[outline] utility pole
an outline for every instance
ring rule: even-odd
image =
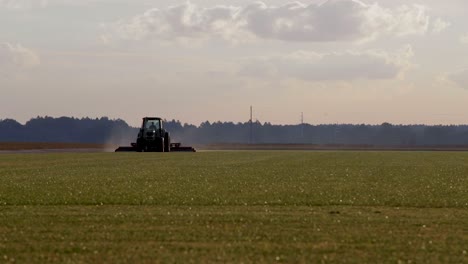
[[[249,122],[250,130],[249,140],[249,144],[253,144],[253,108],[254,107],[250,106],[250,118]]]
[[[302,111],[301,114],[301,139],[304,140],[304,115]]]

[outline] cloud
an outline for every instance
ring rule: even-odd
[[[432,27],[432,33],[436,34],[440,33],[450,26],[451,26],[451,23],[443,20],[440,18],[438,18],[433,22]]]
[[[65,6],[69,7],[86,6],[91,6],[95,4],[106,4],[106,5],[125,2],[127,1],[125,0],[69,0],[0,0],[0,9],[5,8],[11,10],[25,10],[42,8],[46,8],[52,6]]]
[[[468,68],[465,68],[452,73],[447,74],[446,79],[454,83],[460,87],[468,90]]]
[[[48,0],[0,0],[0,8],[13,9],[28,9],[33,8],[44,7],[48,4]]]
[[[381,36],[389,35],[400,36],[425,34],[428,30],[430,23],[430,18],[425,7],[420,5],[404,5],[394,9],[384,8],[376,3],[370,5],[356,0],[328,0],[321,4],[305,4],[298,2],[293,2],[278,6],[268,5],[262,2],[256,2],[242,7],[226,6],[219,5],[209,8],[201,8],[189,2],[183,4],[162,9],[151,9],[130,19],[122,20],[106,26],[109,31],[107,39],[111,37],[130,40],[156,39],[163,40],[171,40],[179,38],[205,38],[214,37],[237,41],[241,41],[246,38],[268,39],[303,42],[362,41],[371,40]]]
[[[464,34],[466,35],[462,35],[460,38],[461,43],[466,44],[468,44],[468,34]]]
[[[36,53],[29,49],[25,48],[19,44],[15,45],[8,43],[0,43],[0,73],[5,74],[16,71],[23,70],[29,68],[34,67],[40,64],[40,58]]]
[[[110,30],[112,34],[102,37],[108,40],[114,36],[124,39],[139,40],[143,39],[156,38],[166,40],[178,38],[203,38],[211,35],[224,36],[229,39],[229,33],[236,34],[241,31],[241,26],[236,19],[237,9],[233,7],[221,6],[210,8],[201,9],[189,2],[178,6],[174,6],[164,9],[151,9],[142,14],[128,20],[123,20],[107,26]]]
[[[348,81],[362,79],[374,80],[385,79],[391,79],[403,77],[404,72],[412,66],[410,60],[413,56],[412,46],[408,46],[394,54],[390,54],[382,51],[374,51],[356,52],[352,51],[329,53],[317,53],[305,51],[300,51],[287,55],[281,55],[269,57],[247,59],[243,68],[239,71],[239,75],[254,78],[290,78],[308,81]]]

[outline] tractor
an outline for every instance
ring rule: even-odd
[[[180,143],[171,143],[170,134],[163,127],[164,122],[161,118],[157,117],[144,117],[143,122],[138,134],[136,143],[131,143],[131,147],[120,147],[115,150],[117,152],[129,152],[133,151],[140,152],[179,152],[183,151],[188,152],[195,152],[196,150],[192,147],[182,147]]]

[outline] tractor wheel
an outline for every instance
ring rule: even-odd
[[[157,138],[156,151],[157,152],[164,152],[164,139],[162,136],[161,138]]]
[[[145,145],[146,145],[144,141],[145,140],[143,140],[139,138],[138,140],[137,138],[137,148],[136,146],[137,152],[144,152],[145,150]]]
[[[164,152],[170,152],[170,146],[171,142],[170,140],[170,136],[168,132],[165,132],[164,139]]]

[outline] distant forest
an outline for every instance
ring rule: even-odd
[[[453,145],[468,145],[468,125],[435,126],[417,125],[394,125],[387,123],[379,125],[359,125],[339,124],[317,125],[274,125],[267,123],[253,122],[252,127],[252,137],[249,122],[242,123],[218,122],[211,123],[207,121],[197,126],[189,124],[184,124],[175,120],[165,122],[165,128],[171,133],[172,141],[181,141],[188,144],[237,143],[249,143],[264,144],[273,143],[296,144],[312,144],[329,145],[334,144],[388,146],[420,146]],[[23,125],[16,121],[11,119],[0,120],[0,142],[61,142],[84,143],[102,143],[126,145],[135,141],[139,129],[132,127],[120,119],[113,120],[105,117],[97,119],[85,118],[80,119],[67,117],[54,118],[50,117],[38,117],[32,119]]]

